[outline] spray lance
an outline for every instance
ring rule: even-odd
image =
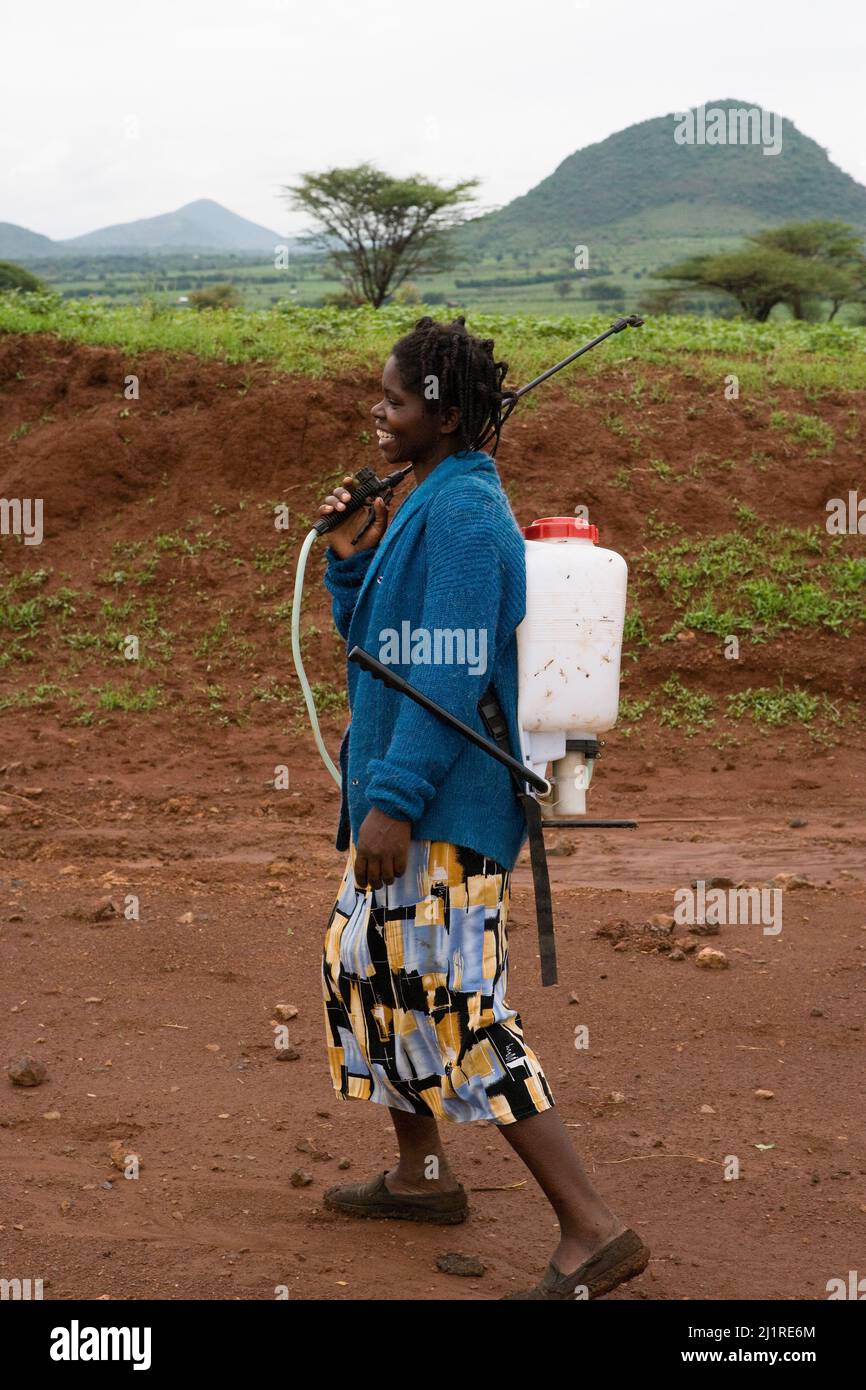
[[[613,727],[617,715],[620,653],[625,604],[625,562],[615,552],[596,549],[598,530],[569,516],[537,520],[523,530],[527,548],[527,614],[517,630],[519,683],[518,708],[522,762],[510,751],[507,725],[492,683],[477,705],[489,740],[430,699],[359,646],[353,646],[347,656],[374,677],[419,704],[508,768],[527,821],[538,925],[542,981],[546,986],[557,982],[551,896],[543,833],[544,826],[583,828],[634,828],[636,822],[575,820],[585,809],[585,795],[600,746],[595,734]],[[324,744],[300,649],[300,614],[307,557],[316,539],[343,525],[347,517],[366,508],[366,518],[352,541],[356,543],[374,520],[373,498],[391,502],[394,490],[413,468],[412,462],[381,479],[367,466],[354,475],[345,509],[319,518],[306,536],[299,555],[293,599],[291,634],[293,658],[318,750],[338,787],[342,779]],[[616,320],[607,330],[508,396],[500,421],[500,429],[524,395],[612,335],[644,322],[633,314]],[[598,675],[590,700],[579,675],[588,679]],[[549,672],[553,654],[559,671],[559,690]],[[556,813],[543,820],[539,796]],[[554,766],[550,781],[544,774],[549,762]]]

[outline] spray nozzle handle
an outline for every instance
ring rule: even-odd
[[[364,467],[354,476],[350,499],[341,511],[336,511],[327,516],[320,517],[315,523],[312,529],[320,536],[327,534],[343,524],[345,520],[363,507],[369,507],[374,497],[381,496],[386,502],[390,502],[393,489],[415,465],[411,463],[380,479],[370,467]]]
[[[341,511],[334,511],[330,515],[320,517],[315,523],[312,529],[320,536],[328,533],[342,525],[347,518],[359,510],[373,497],[381,494],[383,484],[371,468],[363,468],[354,476],[350,499]]]

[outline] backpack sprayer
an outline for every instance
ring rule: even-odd
[[[375,678],[427,709],[508,768],[526,816],[535,895],[543,985],[557,983],[551,896],[543,832],[544,827],[634,829],[634,820],[584,820],[587,793],[601,745],[598,735],[614,727],[618,713],[620,665],[627,583],[627,563],[616,552],[598,547],[598,528],[572,516],[542,518],[521,529],[526,543],[526,615],[516,630],[518,653],[518,720],[521,762],[510,751],[507,725],[492,683],[477,706],[488,740],[357,645],[347,655]],[[374,519],[373,499],[380,496],[389,505],[395,488],[415,466],[411,463],[381,479],[367,466],[354,475],[345,509],[320,518],[305,537],[299,557],[294,592],[291,633],[293,658],[319,752],[338,786],[342,779],[322,740],[313,696],[303,666],[300,647],[300,613],[307,556],[316,539],[343,525],[347,517],[366,507],[366,520],[352,541],[355,545]],[[511,394],[501,419],[501,428],[522,396],[615,333],[643,325],[640,316],[619,318],[606,331]]]

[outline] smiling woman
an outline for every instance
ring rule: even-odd
[[[347,675],[351,721],[340,750],[342,801],[336,847],[349,853],[326,933],[321,972],[331,1081],[338,1095],[387,1105],[401,1149],[399,1165],[367,1181],[328,1189],[325,1205],[342,1213],[451,1224],[465,1220],[469,1204],[443,1149],[436,1121],[485,1121],[498,1127],[540,1184],[559,1218],[562,1237],[542,1283],[517,1297],[571,1299],[582,1285],[591,1299],[642,1271],[650,1254],[606,1205],[577,1157],[538,1058],[524,1039],[520,1014],[505,1003],[510,875],[526,835],[526,820],[506,769],[457,732],[349,661]],[[348,644],[369,651],[383,632],[421,634],[421,642],[395,644],[391,662],[406,681],[485,737],[478,701],[493,682],[514,749],[518,747],[516,630],[526,613],[526,548],[486,442],[499,443],[507,363],[494,361],[492,341],[471,337],[462,318],[447,326],[425,317],[395,345],[383,369],[383,399],[373,407],[380,447],[390,466],[411,463],[416,485],[390,525],[382,498],[376,498],[374,522],[355,540],[356,515],[330,532],[325,580],[338,630]],[[461,634],[455,661],[429,661],[431,634]],[[344,508],[351,495],[344,487],[327,498],[320,509],[324,516]],[[484,661],[468,660],[483,635]]]
[[[509,394],[501,391],[508,363],[493,360],[493,339],[477,339],[465,331],[465,318],[461,315],[449,326],[439,324],[427,316],[417,322],[415,329],[396,343],[383,371],[383,400],[373,408],[379,443],[389,462],[415,460],[415,454],[404,452],[406,448],[419,445],[416,429],[424,433],[432,420],[438,421],[441,432],[452,437],[453,447],[482,449],[493,438],[492,457],[498,447],[502,404]],[[419,461],[415,461],[415,475],[417,480]]]

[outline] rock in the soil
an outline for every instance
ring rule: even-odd
[[[760,1088],[754,1091],[755,1098],[766,1099],[770,1099],[774,1098],[775,1094],[773,1091],[766,1089]]]
[[[277,875],[283,873],[291,872],[292,865],[287,858],[282,858],[271,862],[267,867],[267,871],[269,875]]]
[[[343,1170],[347,1169],[351,1167],[351,1161],[346,1158],[342,1158],[338,1163],[338,1169]]]
[[[43,1083],[47,1076],[46,1066],[39,1060],[28,1055],[24,1055],[10,1063],[7,1069],[7,1074],[12,1084],[25,1087],[34,1087]]]
[[[671,960],[680,961],[685,959],[685,952],[677,946],[668,953],[668,959]]]
[[[706,947],[697,953],[695,960],[696,965],[700,967],[714,969],[724,969],[729,967],[729,962],[727,957],[724,952],[708,947]]]
[[[300,1052],[295,1048],[290,1046],[283,1049],[277,1049],[275,1054],[277,1059],[286,1061],[299,1060],[301,1056]]]
[[[798,818],[793,818],[788,822],[789,828],[802,828],[808,824],[804,819]]]
[[[802,875],[790,873],[779,873],[770,880],[770,886],[779,888],[783,890],[792,890],[800,888],[815,887],[816,885],[810,882],[810,880]]]
[[[647,923],[648,927],[669,932],[673,931],[675,924],[675,920],[673,915],[665,913],[655,913],[650,916]]]
[[[291,1185],[295,1187],[304,1187],[312,1184],[314,1180],[312,1174],[298,1168],[291,1174],[290,1181]]]
[[[292,1020],[298,1016],[298,1011],[297,1007],[285,1004],[279,1003],[274,1006],[274,1017],[283,1022],[287,1022]]]
[[[436,1257],[436,1264],[438,1269],[445,1273],[465,1277],[482,1277],[487,1268],[477,1257],[469,1256],[459,1252],[447,1252]]]
[[[141,1157],[128,1145],[119,1140],[114,1140],[110,1147],[110,1161],[114,1167],[123,1172],[132,1160],[139,1170],[144,1166]]]
[[[690,953],[696,950],[698,942],[694,937],[687,935],[678,941],[678,947],[685,953]]]
[[[102,897],[94,904],[89,913],[89,920],[104,926],[110,925],[114,919],[120,915],[120,911],[115,901],[110,897]]]
[[[698,922],[690,925],[690,930],[694,935],[699,936],[715,935],[719,934],[720,930],[719,924],[712,921]]]
[[[719,888],[726,889],[734,887],[734,882],[731,878],[724,876],[709,876],[703,879],[695,879],[691,881],[691,888],[697,888],[702,881],[707,889],[714,888]]]

